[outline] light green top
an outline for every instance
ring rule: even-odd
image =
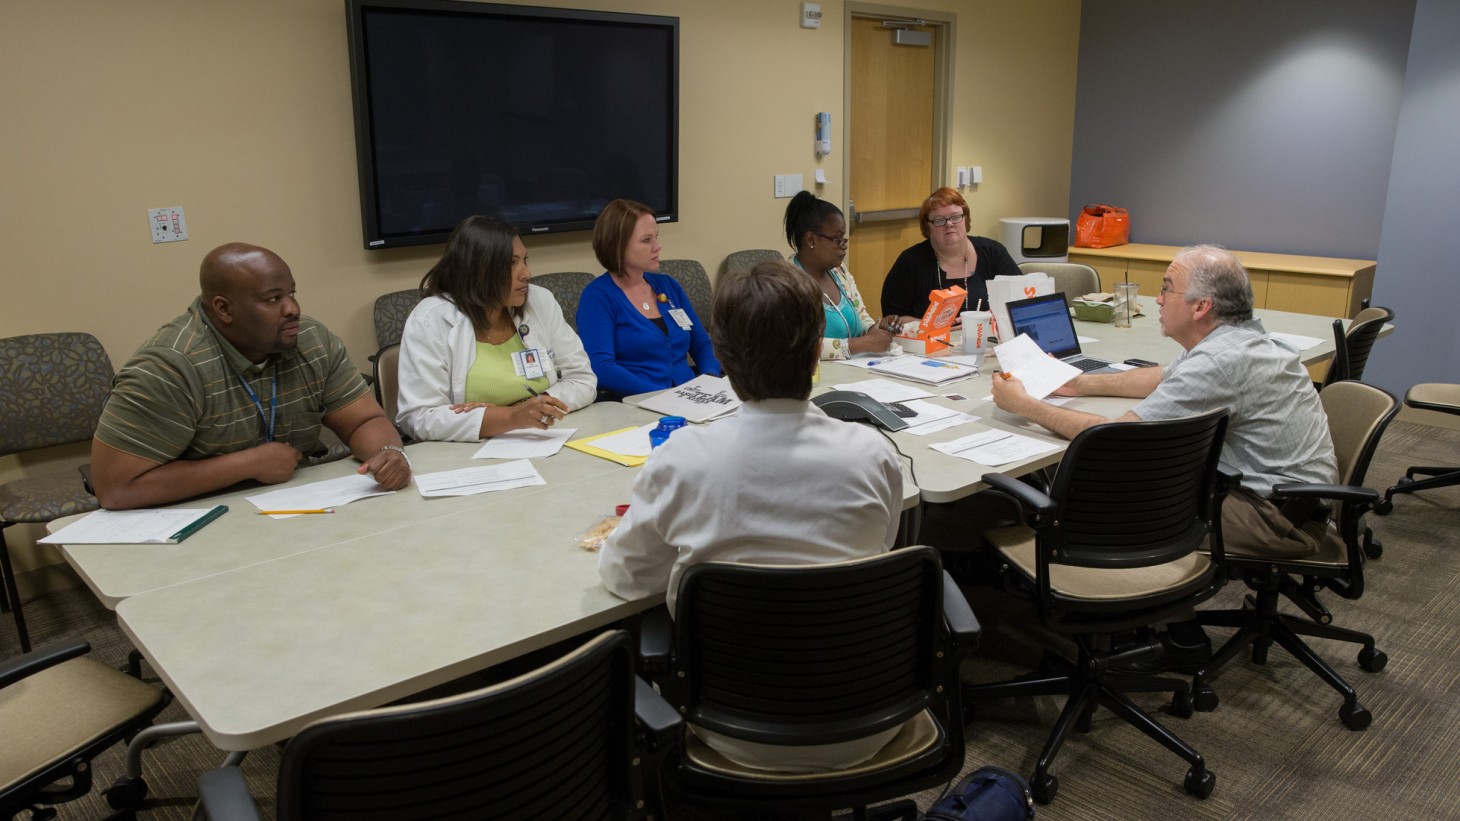
[[[515,333],[508,341],[500,345],[494,345],[478,341],[476,345],[476,355],[467,373],[465,389],[465,402],[483,402],[500,406],[510,405],[530,397],[526,385],[541,393],[547,389],[549,383],[546,377],[531,379],[518,375],[513,365],[513,353],[525,350],[521,337]],[[538,361],[541,365],[541,352]]]

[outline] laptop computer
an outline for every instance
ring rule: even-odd
[[[1064,292],[1056,293],[1008,302],[1006,307],[1012,327],[1011,338],[1021,333],[1028,334],[1043,351],[1085,372],[1089,372],[1110,366],[1111,362],[1086,356],[1082,353]]]

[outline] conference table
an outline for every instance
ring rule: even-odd
[[[245,751],[287,738],[320,717],[389,703],[580,634],[613,625],[663,601],[662,593],[631,602],[608,593],[597,576],[597,556],[575,545],[577,535],[628,498],[637,470],[567,448],[549,458],[532,460],[547,484],[463,497],[423,498],[414,488],[345,505],[334,514],[275,519],[257,514],[246,498],[260,489],[237,490],[178,506],[229,505],[231,512],[180,545],[76,545],[63,547],[63,554],[102,602],[116,610],[120,625],[213,744],[223,751]],[[987,402],[992,362],[978,376],[932,390],[931,401],[976,416],[976,421],[926,436],[895,432],[890,438],[909,459],[917,482],[906,481],[905,506],[954,500],[983,489],[982,474],[992,471],[1021,475],[1059,461],[1064,442]],[[1166,363],[1180,353],[1178,345],[1161,338],[1154,315],[1137,319],[1132,329],[1076,322],[1089,354],[1117,361],[1134,356]],[[930,445],[994,427],[1048,440],[1050,452],[1007,465],[985,466],[930,449]],[[599,403],[571,414],[562,424],[579,429],[575,438],[649,423],[655,415],[627,403]],[[1271,329],[1325,340],[1303,352],[1304,365],[1322,361],[1334,353],[1329,319],[1299,314],[1260,311]],[[471,466],[477,444],[426,442],[407,447],[416,474]],[[875,376],[861,367],[823,362],[815,393]],[[353,459],[302,469],[289,484],[305,484],[353,472]],[[1130,399],[1078,398],[1069,406],[1114,417],[1133,405]]]

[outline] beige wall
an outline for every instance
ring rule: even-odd
[[[439,252],[439,246],[368,252],[362,249],[343,0],[5,0],[0,9],[0,193],[5,295],[0,304],[0,335],[82,329],[97,335],[118,365],[157,326],[179,313],[196,292],[196,264],[209,249],[234,239],[270,246],[293,266],[303,307],[342,337],[360,364],[374,348],[370,314],[374,296],[414,285]],[[661,228],[665,258],[698,258],[714,276],[726,253],[743,248],[785,246],[779,227],[785,201],[771,197],[774,173],[811,173],[823,161],[831,181],[818,194],[842,203],[844,4],[823,0],[820,30],[799,29],[797,0],[568,0],[575,7],[681,17],[681,221]],[[954,164],[981,164],[986,181],[969,195],[975,232],[994,233],[1000,215],[1063,215],[1068,197],[1080,0],[885,0],[885,4],[957,15],[950,144]],[[584,232],[528,239],[533,270],[598,270]],[[190,240],[153,246],[146,228],[147,207],[184,206]],[[832,111],[836,143],[831,157],[819,162],[812,151],[813,115]],[[70,469],[75,453],[21,465],[14,459],[0,459],[0,481],[33,470]]]

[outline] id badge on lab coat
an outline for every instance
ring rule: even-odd
[[[514,369],[518,375],[526,379],[539,379],[545,376],[543,361],[545,357],[540,349],[531,348],[522,351],[514,352],[512,356]]]
[[[691,329],[693,324],[684,309],[677,308],[673,308],[668,311],[670,316],[682,330],[687,331]]]

